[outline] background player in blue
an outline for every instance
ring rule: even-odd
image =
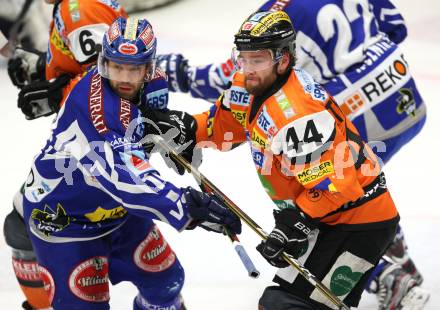
[[[220,223],[238,234],[241,229],[240,221],[214,198],[191,188],[179,188],[161,179],[158,173],[149,163],[141,142],[146,133],[140,112],[137,106],[145,83],[157,77],[154,60],[156,49],[156,40],[150,24],[145,20],[118,18],[110,27],[103,39],[103,51],[99,56],[98,67],[89,72],[73,86],[56,119],[51,137],[42,151],[35,158],[24,191],[24,219],[36,253],[43,280],[51,286],[50,297],[53,309],[109,309],[109,280],[114,284],[124,281],[129,281],[135,284],[139,292],[133,302],[133,309],[184,309],[180,295],[185,273],[174,253],[154,224],[153,219],[167,222],[179,231],[199,225],[209,225],[209,229],[220,230]]]
[[[390,1],[364,0],[349,1],[345,0],[321,0],[317,1],[295,0],[266,1],[260,10],[283,10],[287,12],[297,32],[296,45],[297,66],[307,71],[332,94],[342,109],[350,118],[357,128],[362,138],[368,141],[381,159],[385,163],[406,143],[416,136],[426,121],[426,108],[408,68],[404,55],[398,46],[406,37],[407,31],[403,18]],[[424,281],[408,254],[402,231],[399,229],[396,240],[387,252],[387,256],[377,268],[369,286],[369,290],[377,293],[380,309],[397,308],[403,304],[414,304],[422,309],[430,294],[418,286]],[[192,96],[214,101],[228,84],[234,69],[231,61],[199,67],[189,66],[187,60],[179,53],[159,57],[158,64],[166,71],[169,78],[169,88],[174,91],[190,92]]]

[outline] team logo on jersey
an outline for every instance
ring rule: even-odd
[[[90,302],[105,302],[109,300],[109,286],[108,273],[109,267],[107,258],[103,256],[97,256],[84,261],[77,266],[75,268],[71,273],[68,281],[71,292],[80,299]]]
[[[408,88],[400,88],[399,92],[401,96],[397,99],[398,104],[397,108],[397,112],[400,114],[404,113],[404,112],[408,115],[415,117],[416,105],[416,104],[412,90]]]
[[[42,232],[47,236],[57,232],[61,231],[70,225],[71,219],[67,214],[65,210],[59,202],[56,208],[56,212],[50,208],[46,203],[43,210],[37,209],[33,209],[30,217],[38,222],[36,226],[38,230]]]
[[[104,111],[102,91],[102,85],[101,76],[97,73],[92,76],[91,80],[89,96],[89,111],[92,122],[97,131],[101,134],[107,133],[108,129],[105,122],[104,115]]]
[[[50,305],[52,303],[55,292],[55,286],[53,278],[50,272],[44,267],[40,265],[38,265],[38,269],[40,281],[42,281],[44,286],[44,290],[47,294]]]
[[[100,207],[99,207],[92,212],[84,214],[84,216],[90,220],[92,222],[98,222],[107,220],[112,219],[118,219],[124,217],[127,213],[127,211],[121,206],[107,210]]]
[[[138,51],[138,50],[137,46],[131,43],[126,42],[126,43],[121,44],[118,48],[118,51],[123,54],[126,55],[135,55]]]
[[[143,270],[150,272],[159,272],[167,269],[173,265],[176,259],[176,257],[173,251],[169,245],[155,225],[151,229],[146,238],[138,245],[134,253],[133,258],[136,265]]]

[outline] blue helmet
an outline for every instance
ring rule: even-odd
[[[103,47],[102,56],[106,59],[119,63],[139,65],[146,64],[155,60],[157,41],[150,23],[145,19],[128,18],[118,17],[111,25],[107,32],[105,34],[103,40]]]

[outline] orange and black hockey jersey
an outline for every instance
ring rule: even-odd
[[[115,0],[89,0],[85,1],[75,0],[65,0],[57,3],[54,8],[53,15],[53,20],[50,27],[50,35],[49,44],[47,52],[46,71],[46,79],[49,80],[67,72],[73,76],[84,73],[86,67],[95,61],[97,55],[96,48],[96,44],[101,44],[103,36],[112,22],[119,16],[127,16],[122,7]]]
[[[224,150],[223,145],[248,141],[252,151],[253,158],[260,180],[273,201],[281,208],[296,206],[315,220],[330,225],[337,225],[350,229],[367,229],[378,228],[398,221],[399,217],[392,199],[387,189],[384,176],[374,154],[360,138],[354,126],[344,115],[333,100],[319,84],[307,73],[301,70],[292,70],[289,75],[277,80],[278,84],[271,93],[263,97],[253,97],[244,89],[244,77],[239,72],[235,74],[230,88],[226,90],[209,111],[195,116],[198,124],[197,142],[208,141],[214,142],[218,148]]]

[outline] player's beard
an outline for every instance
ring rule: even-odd
[[[124,82],[114,81],[110,81],[110,84],[115,92],[122,98],[127,100],[132,101],[137,98],[139,92],[142,86],[142,83],[134,83]]]
[[[275,66],[271,68],[273,69],[271,74],[267,74],[264,76],[259,75],[255,73],[255,74],[249,73],[251,74],[245,74],[245,88],[250,94],[255,96],[259,96],[266,92],[274,83],[275,82],[277,77],[276,70]]]

